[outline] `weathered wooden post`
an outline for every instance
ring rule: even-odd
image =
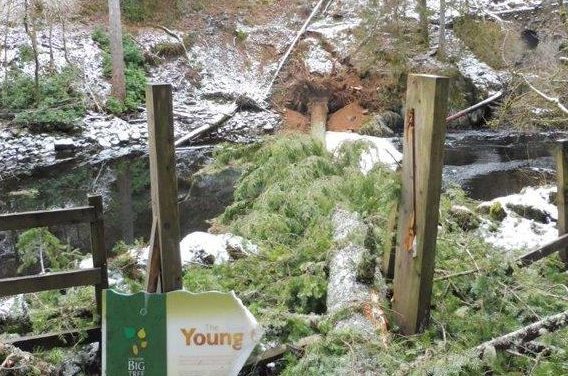
[[[151,236],[150,253],[148,263],[148,280],[147,287],[149,292],[156,292],[159,276],[162,292],[182,289],[182,272],[180,250],[179,246],[180,238],[177,179],[173,126],[172,90],[170,84],[151,84],[147,86],[146,94],[149,134],[149,150],[151,177],[152,207],[154,220],[153,231]]]
[[[88,205],[94,207],[96,215],[95,221],[91,222],[91,243],[93,262],[93,267],[101,269],[101,282],[95,286],[95,296],[98,316],[101,317],[102,311],[102,290],[107,289],[108,287],[107,264],[107,257],[104,238],[103,204],[101,195],[88,195]]]
[[[393,307],[396,315],[396,321],[404,334],[414,334],[421,330],[428,321],[433,280],[442,173],[444,141],[445,137],[449,79],[445,77],[426,75],[410,75],[408,79],[405,128],[404,132],[401,205],[399,214],[398,237],[395,265]]]
[[[558,218],[558,231],[560,237],[568,232],[568,212],[567,208],[568,198],[568,139],[558,140],[558,144],[556,152],[557,178],[557,196]],[[566,268],[568,268],[568,249],[564,249],[559,252],[560,259],[564,262]]]

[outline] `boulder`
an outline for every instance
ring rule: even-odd
[[[551,215],[547,211],[532,206],[519,203],[507,203],[506,207],[515,213],[522,217],[542,223],[546,224],[552,221]]]
[[[28,306],[23,294],[0,299],[0,333],[5,333],[24,334],[30,332],[32,328],[32,324],[30,319]]]
[[[189,194],[180,204],[180,211],[192,213],[190,216],[182,216],[180,225],[182,229],[193,229],[202,231],[206,231],[209,227],[207,221],[219,215],[225,211],[226,207],[233,203],[233,195],[236,183],[242,174],[242,170],[232,167],[220,169],[206,168],[193,175],[190,180]]]
[[[180,244],[180,248],[182,259],[184,265],[196,263],[208,265],[219,264],[246,257],[250,255],[254,255],[258,253],[258,247],[245,239],[236,235],[228,234],[223,234],[217,235],[204,232],[195,232],[184,237]]]
[[[480,225],[480,221],[476,214],[472,211],[466,207],[457,205],[455,205],[450,208],[449,215],[461,229],[465,231],[469,231],[477,229]]]
[[[11,232],[0,232],[0,278],[4,278],[15,277],[16,275],[18,265],[17,262],[17,256],[15,248],[15,241],[10,233]]]
[[[66,138],[62,139],[56,139],[54,142],[54,149],[56,152],[71,151],[77,148],[77,146],[74,140],[70,138]]]
[[[99,349],[99,343],[92,343],[70,353],[70,357],[64,360],[62,364],[58,368],[57,374],[63,376],[94,375],[99,373],[101,366],[98,355]]]
[[[380,114],[376,115],[361,128],[360,133],[363,134],[378,137],[393,137],[395,134],[395,132],[402,132],[404,127],[404,120],[401,115],[395,112],[387,111]]]

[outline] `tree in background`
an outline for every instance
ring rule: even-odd
[[[40,65],[39,62],[39,55],[37,37],[37,22],[38,14],[41,10],[41,3],[36,0],[24,0],[24,17],[23,21],[25,30],[30,39],[32,47],[32,51],[34,60],[34,80],[35,88],[34,99],[36,103],[38,102],[40,97],[39,76]]]
[[[121,102],[124,102],[126,95],[125,70],[123,45],[123,41],[121,25],[121,21],[120,0],[108,0],[110,32],[109,31],[112,66],[112,88],[111,95]]]
[[[417,10],[419,15],[420,30],[422,42],[427,46],[429,42],[429,33],[428,28],[429,24],[428,17],[428,13],[427,0],[418,0],[417,6]]]
[[[61,243],[61,241],[46,228],[35,228],[25,231],[20,235],[16,246],[21,262],[18,272],[37,266],[39,264],[41,274],[51,271],[56,271],[64,269],[68,267],[81,256],[78,250],[71,249],[70,247]],[[47,260],[48,266],[44,265]]]

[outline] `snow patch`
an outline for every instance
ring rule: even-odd
[[[489,206],[498,201],[508,215],[500,224],[496,231],[492,231],[490,222],[486,222],[482,224],[480,231],[486,242],[503,249],[508,250],[528,250],[536,248],[557,238],[558,232],[556,225],[556,221],[558,216],[557,207],[551,203],[549,198],[552,193],[556,192],[556,187],[526,187],[518,194],[497,198],[489,202],[482,204]],[[522,217],[517,214],[508,207],[508,205],[520,205],[537,209],[547,213],[552,220],[548,223],[541,223],[534,220]]]
[[[363,174],[368,174],[374,166],[380,163],[395,171],[402,160],[402,155],[393,144],[392,139],[361,135],[355,133],[339,132],[326,132],[326,147],[329,152],[336,154],[343,143],[362,141],[369,143],[369,149],[361,154],[360,169]]]

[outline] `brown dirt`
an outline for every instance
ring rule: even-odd
[[[283,113],[283,133],[291,132],[310,133],[310,122],[308,117],[296,111],[290,109],[286,109]]]
[[[363,108],[356,102],[355,102],[348,105],[331,115],[328,120],[327,127],[328,131],[344,132],[348,131],[355,132],[359,131],[361,128],[369,119],[368,111]]]

